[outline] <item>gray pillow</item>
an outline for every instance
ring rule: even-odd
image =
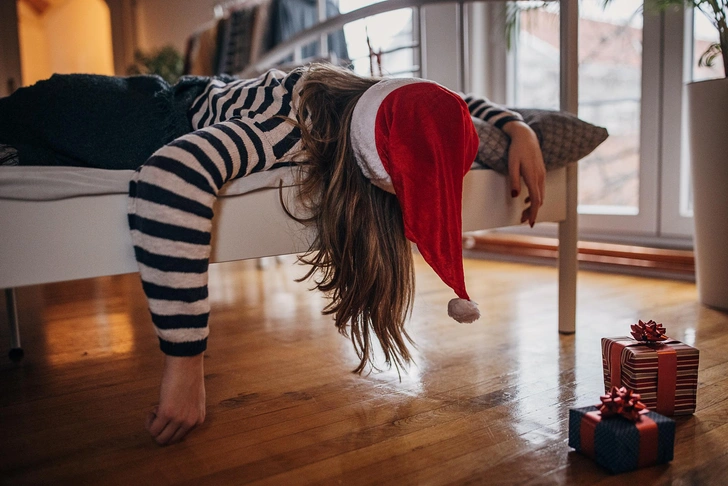
[[[562,167],[569,163],[578,161],[590,153],[608,137],[608,133],[606,129],[586,122],[568,113],[559,111],[532,109],[512,109],[522,115],[525,121],[534,131],[538,137],[547,171]],[[509,137],[501,130],[492,125],[477,118],[472,118],[480,139],[476,163],[504,174],[508,174],[508,148],[510,141]]]

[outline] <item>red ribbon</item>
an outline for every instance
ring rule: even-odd
[[[664,334],[665,330],[662,324],[658,324],[653,321],[646,323],[639,320],[639,324],[632,325],[632,334],[635,338],[640,337],[645,339],[641,341],[620,341],[616,340],[612,342],[609,359],[610,365],[610,386],[621,387],[622,357],[622,352],[626,347],[641,345],[646,345],[655,350],[657,354],[658,364],[657,399],[656,412],[666,415],[673,415],[675,406],[675,399],[677,375],[677,358],[675,349],[665,344],[677,341],[668,341],[662,344],[655,341],[669,339]]]
[[[661,344],[660,349],[656,349],[658,357],[657,405],[656,412],[664,415],[674,415],[677,373],[677,357],[675,349]]]
[[[640,396],[623,387],[619,389],[613,386],[608,394],[600,397],[602,403],[599,410],[586,413],[582,418],[580,426],[580,449],[582,453],[592,458],[596,457],[594,440],[597,424],[604,419],[609,420],[614,417],[622,417],[634,423],[638,431],[640,439],[640,445],[638,455],[638,467],[646,467],[657,463],[659,430],[657,424],[645,414],[648,412],[643,403],[639,401]]]
[[[594,441],[597,424],[601,421],[602,417],[600,412],[596,411],[588,412],[582,417],[580,428],[580,451],[589,457],[594,458],[596,457],[595,450]]]

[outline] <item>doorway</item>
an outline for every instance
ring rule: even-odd
[[[112,43],[111,20],[109,8],[104,0],[17,0],[17,29],[21,74],[21,86],[27,86],[55,74],[81,73],[114,75],[114,60]]]

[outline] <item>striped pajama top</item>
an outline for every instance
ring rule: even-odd
[[[128,216],[132,239],[144,290],[162,351],[172,356],[193,356],[205,351],[209,332],[208,274],[213,207],[217,194],[226,182],[239,177],[289,164],[301,150],[300,130],[283,118],[296,120],[297,103],[305,76],[305,67],[287,74],[274,69],[255,79],[227,82],[212,78],[203,92],[190,107],[189,116],[194,131],[175,140],[157,151],[135,173],[130,184]],[[521,120],[520,116],[482,98],[464,96],[472,115],[501,127],[510,120]]]

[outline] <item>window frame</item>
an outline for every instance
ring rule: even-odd
[[[663,14],[646,11],[643,16],[643,61],[641,83],[641,96],[639,194],[639,209],[637,215],[593,214],[579,213],[579,239],[669,248],[692,249],[692,218],[680,215],[680,211],[688,192],[681,182],[681,172],[686,166],[684,135],[684,85],[692,56],[688,51],[692,44],[685,39],[692,39],[692,12],[675,11]],[[470,52],[485,59],[493,72],[483,75],[473,70],[472,86],[485,88],[484,94],[495,101],[513,105],[515,86],[510,80],[515,79],[517,45],[508,52],[504,38],[498,39],[489,34],[489,44],[486,50],[471,44]],[[471,30],[482,28],[491,33],[503,32],[505,2],[489,3],[483,13],[471,16]],[[556,225],[543,223],[533,229],[520,227],[510,228],[505,231],[544,236],[556,236]]]

